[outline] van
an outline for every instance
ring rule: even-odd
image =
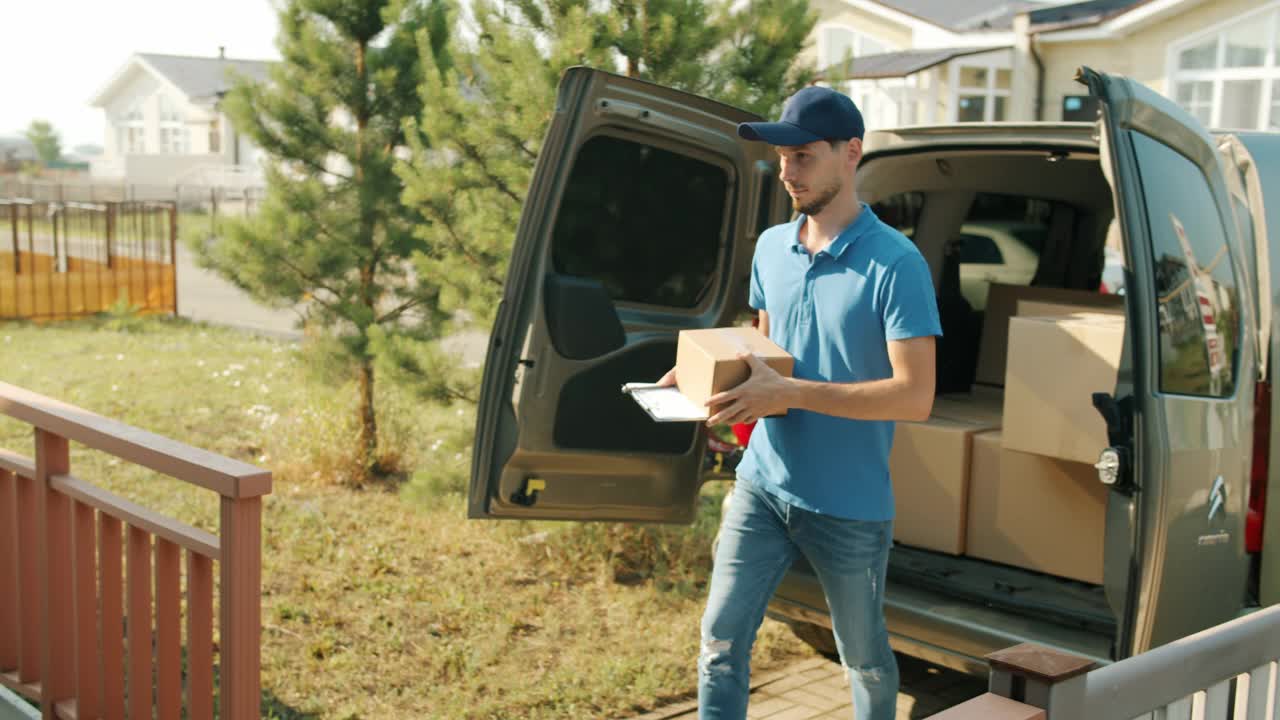
[[[1088,480],[1098,483],[1098,527],[1068,526],[1051,539],[1056,547],[1098,546],[1097,576],[1082,578],[897,541],[891,554],[885,612],[894,649],[955,669],[983,675],[986,653],[1030,641],[1108,664],[1280,601],[1280,503],[1265,504],[1267,491],[1277,492],[1270,362],[1277,341],[1270,267],[1280,267],[1280,243],[1268,242],[1267,227],[1280,227],[1280,134],[1209,133],[1174,103],[1132,80],[1082,68],[1077,77],[1101,103],[1099,122],[965,124],[870,131],[857,177],[860,198],[914,240],[935,273],[944,325],[938,349],[939,393],[961,398],[993,380],[979,365],[985,321],[998,328],[990,284],[1110,294],[1125,323],[1114,386],[1087,389],[1105,423],[1106,437]],[[745,313],[754,243],[762,231],[792,217],[772,147],[739,139],[736,124],[761,118],[715,101],[598,70],[574,67],[564,75],[524,208],[484,368],[468,503],[469,518],[685,523],[692,520],[704,473],[705,431],[696,423],[655,424],[620,388],[625,382],[656,379],[672,366],[679,330],[730,325]],[[791,568],[767,610],[817,649],[834,653],[828,613],[818,581],[802,559]],[[898,497],[898,514],[933,512],[924,499]],[[1049,501],[1026,512],[1055,512]]]

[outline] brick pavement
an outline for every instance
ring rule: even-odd
[[[801,661],[781,670],[753,680],[748,712],[748,720],[824,720],[836,718],[850,720],[852,713],[848,683],[839,663],[820,657]],[[928,717],[985,692],[987,681],[898,654],[900,674],[897,720],[912,720]],[[694,700],[664,707],[630,720],[696,720],[698,703]]]

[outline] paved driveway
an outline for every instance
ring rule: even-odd
[[[748,712],[749,720],[801,720],[832,719],[851,720],[852,710],[847,680],[839,663],[822,657],[802,661],[780,671],[753,680]],[[969,676],[898,654],[901,683],[897,706],[897,720],[926,718],[987,691],[986,680]],[[697,700],[666,707],[630,720],[695,720],[697,716]]]

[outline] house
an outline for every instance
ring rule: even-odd
[[[802,59],[818,69],[824,82],[841,87],[863,110],[867,124],[870,128],[972,121],[998,121],[1012,119],[1013,68],[1016,39],[1013,22],[1019,13],[1044,5],[1022,0],[810,0],[819,18],[810,39],[810,48]]]
[[[1024,63],[1028,66],[1029,90],[1019,111],[1021,117],[1050,120],[1093,119],[1088,107],[1081,117],[1084,88],[1073,81],[1076,68],[1085,65],[1134,78],[1171,98],[1210,128],[1280,130],[1280,0],[1150,0],[1128,3],[1117,0],[1097,0],[1030,12],[1027,19]],[[1041,77],[1035,71],[1039,64],[1045,68]]]
[[[232,86],[237,73],[251,80],[266,80],[272,62],[226,58],[220,48],[218,57],[195,57],[142,53],[133,55],[93,98],[90,105],[103,109],[106,119],[103,154],[92,161],[92,175],[97,179],[117,180],[135,184],[186,184],[261,185],[260,150],[235,130],[219,106],[222,98]]]
[[[39,157],[34,146],[27,138],[19,136],[0,136],[0,173],[18,172],[25,164],[39,162]]]
[[[1079,66],[1130,76],[1171,97],[1209,127],[1261,129],[1280,127],[1280,0],[1097,0],[1051,5],[1013,0],[812,0],[819,17],[807,59],[819,69],[824,82],[848,92],[864,111],[868,127],[975,121],[1093,120],[1098,109],[1074,76]]]

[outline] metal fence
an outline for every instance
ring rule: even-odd
[[[0,200],[25,200],[42,203],[89,203],[166,202],[173,203],[181,215],[208,227],[216,231],[221,219],[228,217],[248,217],[256,212],[265,194],[265,188],[258,185],[233,184],[217,185],[180,183],[168,184],[109,183],[98,181],[37,180],[0,176]]]
[[[177,313],[176,271],[177,205],[172,201],[51,201],[34,198],[0,199],[0,319],[61,319],[103,312],[121,301],[143,312]]]

